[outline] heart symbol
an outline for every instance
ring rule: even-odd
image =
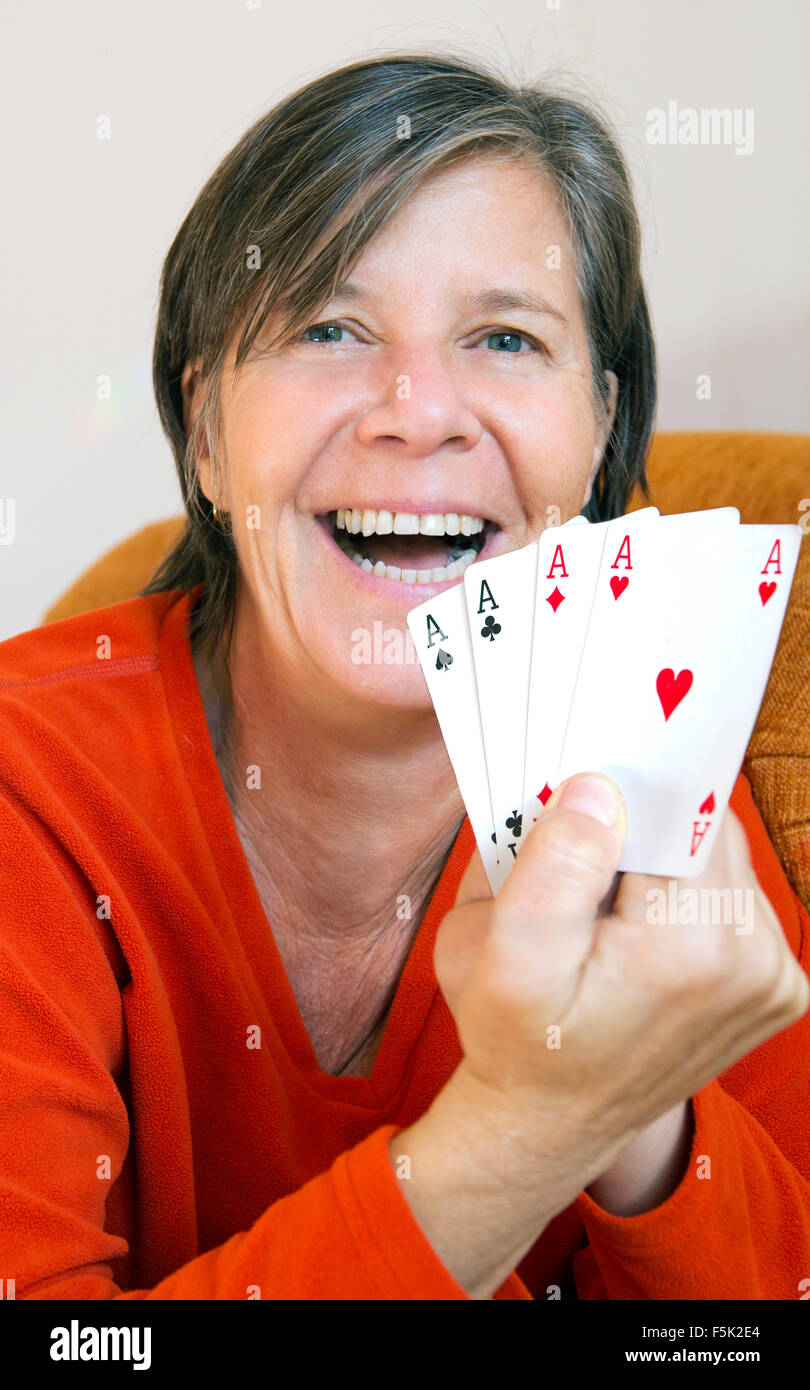
[[[687,669],[682,670],[677,677],[671,668],[666,668],[659,672],[656,682],[656,688],[664,713],[665,721],[687,694],[693,683],[693,672]]]
[[[767,582],[763,581],[759,586],[759,593],[763,607],[767,603],[775,591],[777,586],[775,581]]]
[[[610,586],[613,593],[614,599],[617,599],[627,586],[629,582],[629,576],[620,577],[616,576],[612,576],[610,580]]]
[[[700,806],[699,811],[702,814],[711,814],[715,808],[715,800],[713,790]]]

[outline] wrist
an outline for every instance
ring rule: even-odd
[[[695,1130],[693,1106],[690,1098],[661,1116],[637,1135],[619,1154],[611,1166],[586,1188],[587,1194],[604,1210],[616,1216],[630,1217],[651,1211],[660,1206],[678,1189],[688,1170]]]
[[[389,1157],[403,1195],[436,1255],[472,1299],[488,1298],[515,1268],[565,1202],[556,1207],[549,1203],[540,1164],[525,1154],[513,1110],[498,1097],[457,1069],[422,1117],[389,1141]]]
[[[414,1159],[424,1155],[423,1174],[430,1166],[431,1182],[437,1195],[443,1190],[459,1193],[461,1178],[472,1202],[483,1197],[496,1200],[509,1191],[512,1180],[521,1174],[529,1173],[540,1187],[536,1153],[527,1150],[528,1130],[521,1122],[517,1107],[509,1103],[505,1097],[468,1072],[462,1062],[437,1094],[426,1112],[406,1130]],[[397,1147],[402,1134],[391,1141]]]

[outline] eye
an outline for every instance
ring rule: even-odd
[[[344,332],[351,332],[346,325],[333,321],[325,321],[308,326],[297,341],[317,343],[323,342],[339,344],[343,342],[342,336]]]
[[[506,352],[516,355],[521,354],[521,344],[525,342],[532,351],[545,351],[542,345],[535,339],[524,333],[519,333],[512,330],[498,330],[489,334],[486,339],[487,347],[500,352]]]

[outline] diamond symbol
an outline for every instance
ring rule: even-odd
[[[544,806],[548,801],[552,794],[552,790],[547,783],[546,783],[540,793],[536,794]]]
[[[554,612],[556,612],[560,604],[564,601],[565,597],[560,591],[558,587],[555,587],[555,590],[550,595],[546,596],[546,600],[551,606]]]

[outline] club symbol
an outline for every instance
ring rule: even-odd
[[[520,838],[522,829],[522,814],[518,814],[517,810],[514,810],[511,817],[506,819],[505,824],[507,829],[511,831],[515,838]]]
[[[448,669],[453,662],[453,658],[451,654],[443,649],[439,649],[435,665],[439,671]]]
[[[490,641],[494,640],[496,635],[501,632],[501,625],[497,623],[491,614],[485,620],[485,624],[481,631],[481,637],[488,637]]]

